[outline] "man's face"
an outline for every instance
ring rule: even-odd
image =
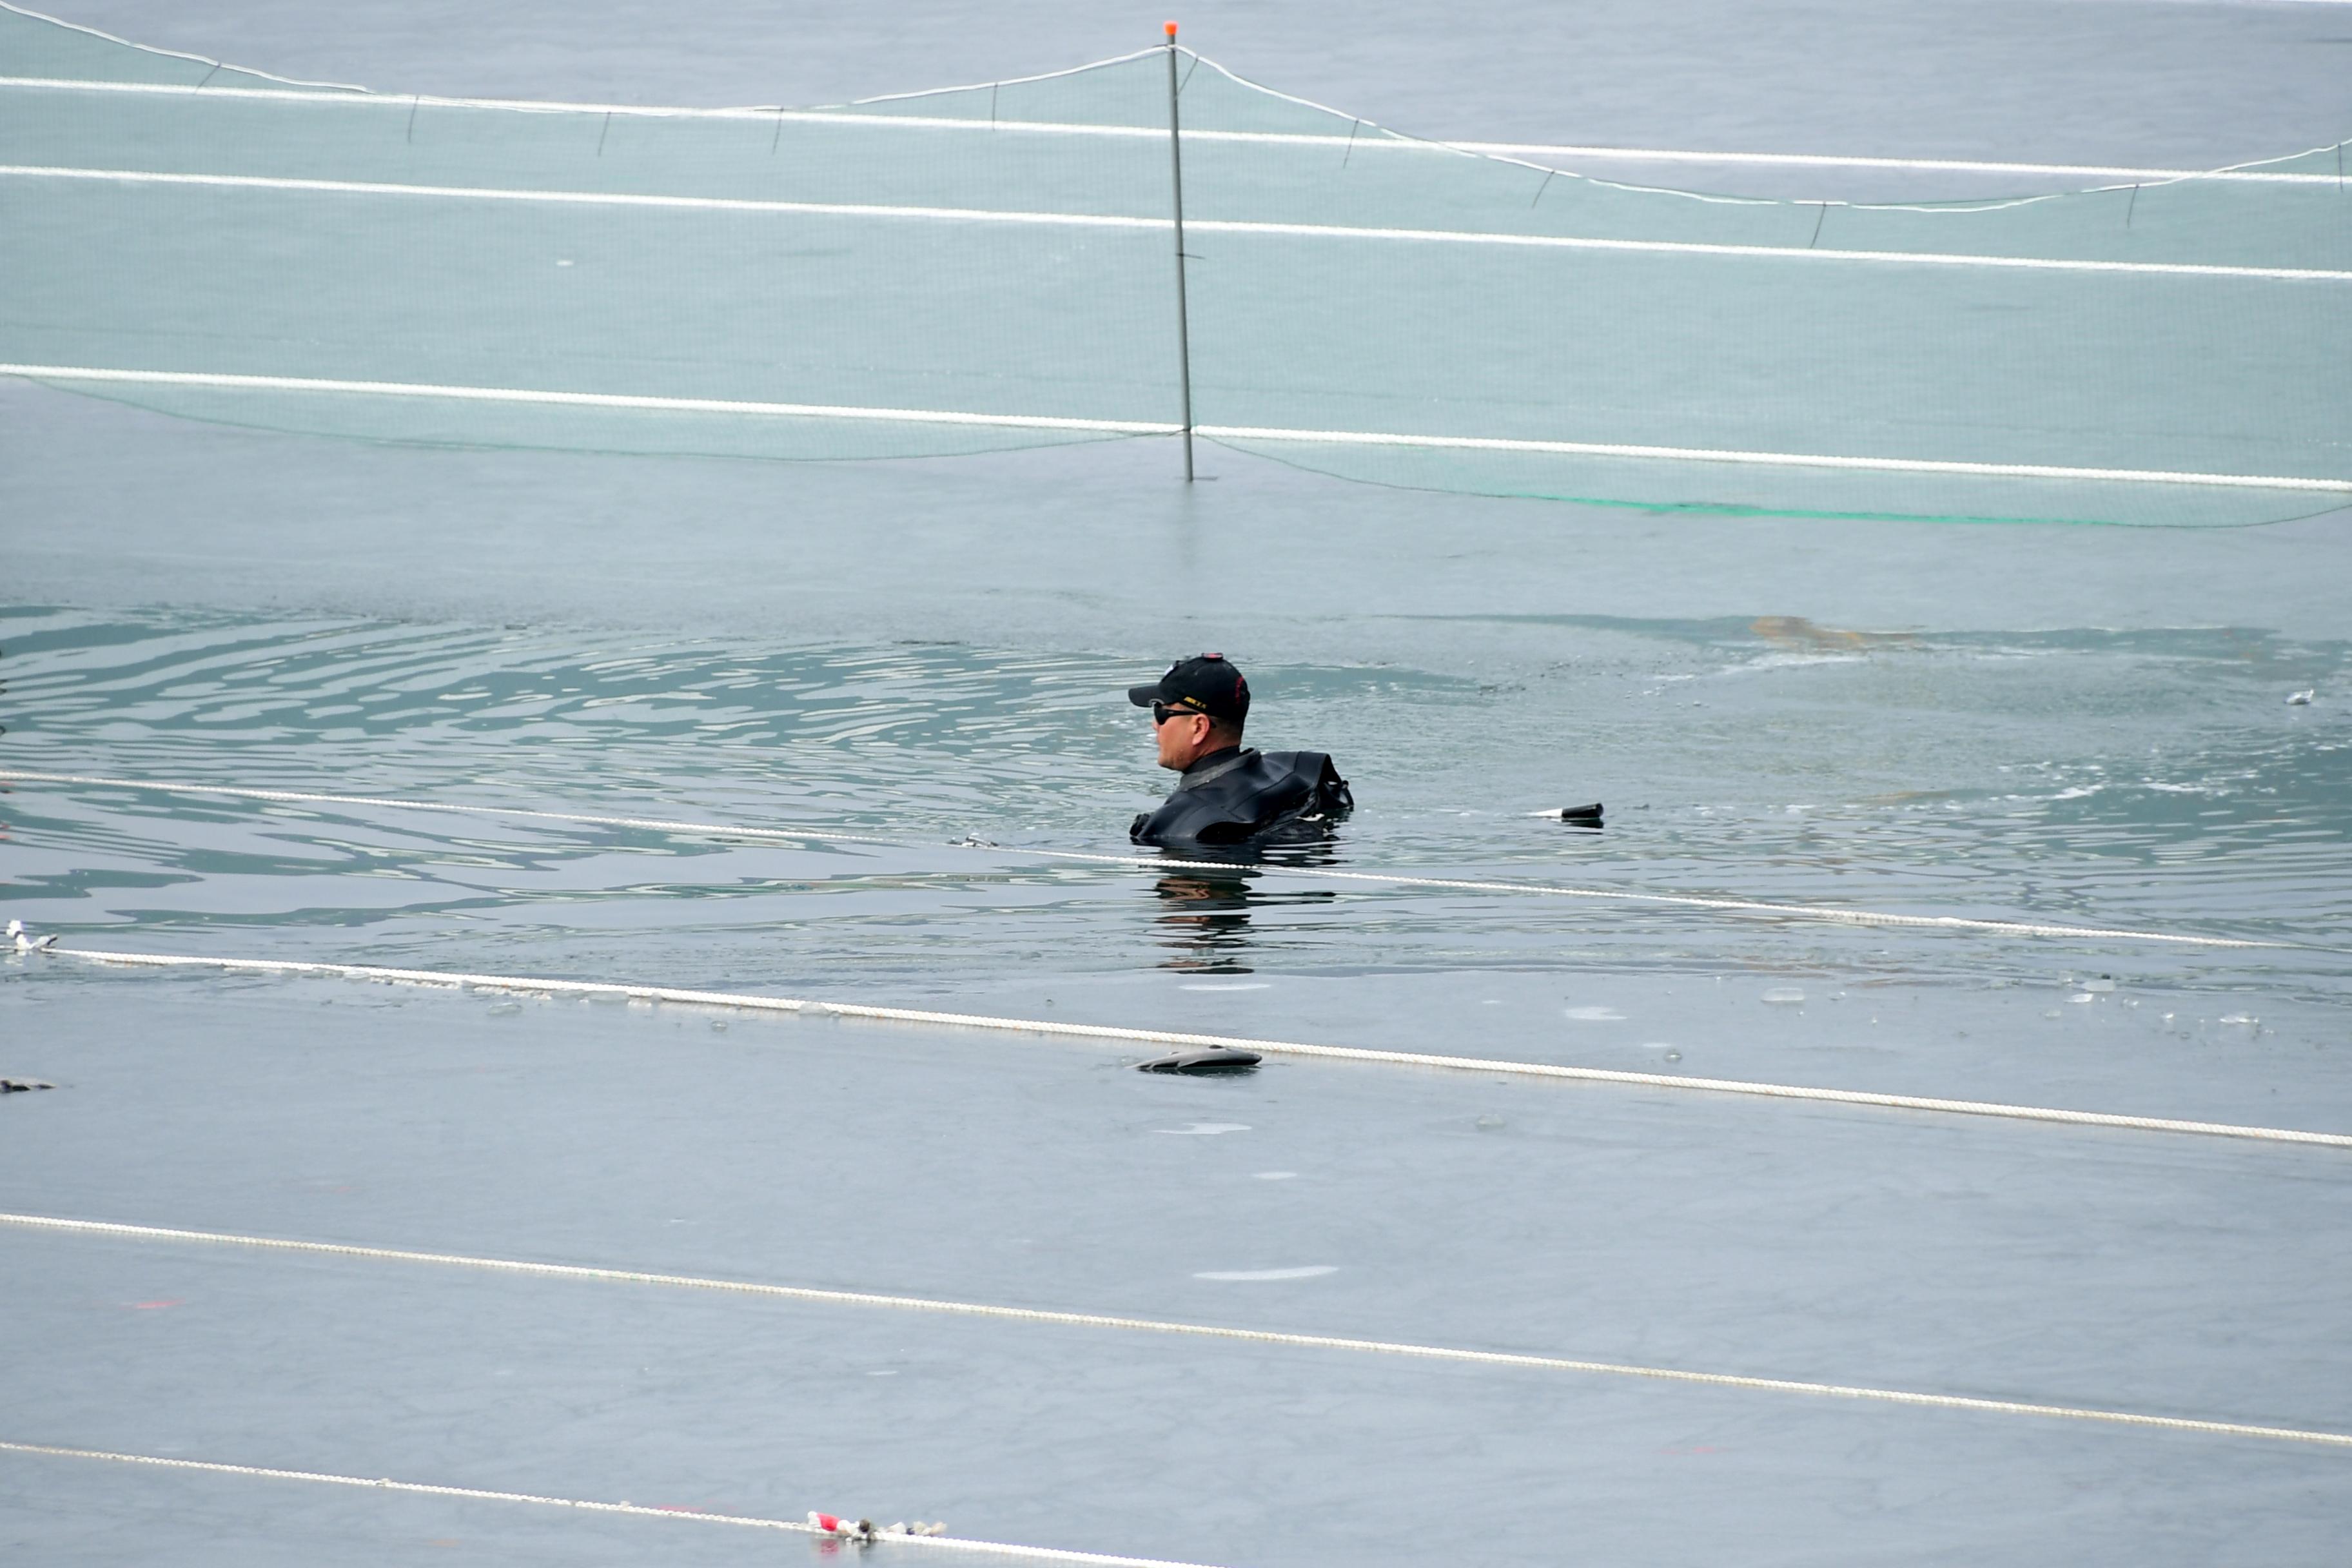
[[[1179,772],[1207,751],[1212,721],[1207,715],[1178,711],[1157,725],[1156,735],[1159,766]]]

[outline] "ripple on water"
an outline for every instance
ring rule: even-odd
[[[1160,658],[936,644],[774,647],[746,640],[159,611],[134,615],[0,610],[10,767],[885,833],[908,847],[689,839],[641,830],[29,785],[8,795],[11,897],[68,934],[132,923],[157,939],[428,963],[495,938],[513,968],[723,984],[788,974],[795,990],[959,988],[1005,975],[1192,971],[1186,988],[1265,994],[1266,973],[1718,969],[1722,963],[1912,981],[2070,978],[2079,951],[1596,903],[1540,903],[1490,894],[1012,863],[954,840],[1125,851],[1124,823],[1166,786],[1121,689]],[[2252,633],[1938,635],[1859,640],[1790,622],[1548,624],[1551,660],[1507,679],[1406,668],[1252,662],[1265,742],[1329,745],[1364,802],[1335,850],[1344,866],[1975,915],[2217,931],[2352,946],[2352,729],[2330,712],[2279,705],[2280,670],[2352,671],[2344,647],[2286,647]],[[2340,994],[2342,957],[2168,951],[2146,977],[2169,985],[2271,975]],[[1627,658],[1627,638],[1685,662],[1691,680],[1741,664],[1714,696],[1706,747],[1639,700],[1657,660]],[[1557,798],[1566,775],[1612,804],[1608,832],[1568,840],[1512,812]],[[1623,1022],[1620,1008],[1581,1004],[1569,1019]]]

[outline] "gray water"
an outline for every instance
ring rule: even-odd
[[[1152,441],[930,462],[805,466],[397,449],[212,427],[17,384],[0,389],[0,768],[861,833],[891,842],[788,845],[530,820],[16,783],[0,795],[0,904],[68,945],[606,979],[2344,1131],[2352,1128],[2352,651],[2344,515],[2237,531],[1970,528],[1654,517],[1345,486],[1212,448],[1189,491]],[[9,1210],[2352,1430],[2341,1331],[2351,1219],[2336,1152],[1288,1061],[1213,1084],[1127,1073],[1140,1047],[286,981],[145,975],[0,958],[0,1070],[62,1086],[0,1100],[0,1205]],[[1221,1563],[2335,1561],[2346,1520],[2336,1450],[1798,1398],[7,1231],[0,1306],[20,1353],[3,1439],[798,1518],[809,1507],[949,1519],[960,1535]],[[2051,6],[1201,14],[1187,39],[1274,84],[1433,134],[1787,150],[2220,163],[2341,135],[2332,6]],[[1129,46],[1133,17],[1030,7],[985,30],[813,11],[768,55],[766,14],[710,7],[686,20],[355,9],[337,20],[257,4],[215,15],[100,5],[81,20],[297,75],[562,97],[801,102],[1051,66]],[[0,1542],[38,1562],[767,1562],[805,1548],[767,1536],[10,1455],[0,1458]],[[1124,688],[1205,647],[1249,670],[1255,743],[1331,750],[1361,804],[1328,852],[1334,868],[2093,925],[2282,943],[2261,949],[1875,928],[1632,903],[1055,861],[1026,849],[1125,853],[1124,825],[1165,788]],[[1599,834],[1531,814],[1603,800]]]

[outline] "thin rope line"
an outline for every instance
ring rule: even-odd
[[[1322,239],[1352,239],[1571,250],[2137,275],[2331,282],[2352,281],[2352,270],[2175,262],[2126,261],[1937,252],[1624,239],[1506,232],[1201,219],[1187,226],[1221,234]],[[748,212],[1127,229],[1165,229],[1171,220],[1147,216],[877,204],[815,203],[765,199],[441,185],[270,176],[4,164],[0,175],[122,184],[687,210]],[[1829,203],[1821,203],[1813,237],[1817,239]]]
[[[1194,59],[1244,89],[1330,116],[1371,127],[1387,139],[1377,145],[1486,157],[1535,168],[1515,154],[1629,152],[1625,150],[1534,147],[1507,143],[1451,142],[1416,136],[1352,116],[1325,104],[1266,86],[1195,53]],[[2315,147],[2298,153],[2210,171],[2111,171],[2126,178],[2245,178],[2308,181],[2325,176],[2242,173],[2312,155],[2326,148]],[[1835,204],[1884,210],[1940,214],[2008,209],[2064,199],[2063,192],[1998,201],[1964,204]],[[1714,205],[1804,205],[1811,202],[1739,196],[1640,185],[1575,175],[1608,188],[1683,197]],[[1680,153],[1659,152],[1654,156],[1736,162],[1813,161],[1804,155]],[[1274,133],[1231,133],[1234,140],[1329,142],[1336,137]],[[2016,172],[2077,173],[2067,166],[1992,164],[1986,168]],[[1861,166],[1909,166],[1904,160],[1857,160]],[[1920,167],[1966,168],[1949,161],[1927,161]],[[2084,169],[2078,172],[2095,174],[2110,171]]]
[[[1025,76],[896,93],[877,95],[850,100],[856,106],[908,101],[924,98],[974,91],[984,85],[993,90],[1008,85],[1022,86],[1069,78],[1139,59],[1157,57],[1162,46],[1156,45],[1120,55],[1106,58],[1075,67]]]
[[[1380,144],[1522,162],[1516,154],[1589,153],[1654,157],[1670,160],[1850,164],[1865,167],[1978,168],[1988,172],[2114,174],[2134,178],[2263,178],[2305,181],[2325,176],[2244,173],[2326,152],[2325,144],[2292,153],[2217,169],[2198,171],[2104,170],[2081,166],[2030,164],[1974,164],[1947,160],[1843,159],[1786,154],[1698,153],[1651,150],[1556,147],[1509,143],[1452,142],[1417,136],[1362,120],[1390,141]],[[1965,204],[1837,204],[1873,206],[1874,210],[1939,212],[1998,210],[2062,199],[2069,193],[2053,193],[2002,201]],[[1271,88],[1197,54],[1195,59],[1245,89],[1339,119],[1359,119],[1329,106]],[[1803,205],[1811,202],[1731,196],[1594,180],[1604,186],[1729,205]],[[1264,137],[1269,141],[1328,142],[1336,138],[1277,134]],[[1239,132],[1235,140],[1256,138]]]
[[[1037,429],[1138,436],[1177,436],[1183,426],[1165,423],[1032,415],[995,415],[950,410],[889,408],[200,372],[183,372],[0,363],[0,374],[47,382],[178,386],[234,391],[287,391],[516,405]],[[2352,479],[2067,467],[1474,437],[1199,425],[1194,433],[1227,442],[1260,442],[1528,453],[1853,471],[1947,474],[1970,477],[2041,479],[2352,495]]]
[[[1864,926],[1981,931],[2017,935],[2126,940],[2229,948],[2315,951],[2306,944],[2108,928],[2082,927],[1952,916],[1923,916],[1823,906],[1799,905],[1704,896],[1432,878],[1265,864],[1251,868],[1264,872],[1439,889],[1507,892],[1647,905],[1789,916]],[[1020,852],[1055,858],[1156,868],[1233,870],[1231,862],[1175,860],[1040,848]]]
[[[2232,278],[2297,281],[2352,281],[2350,270],[2001,256],[1996,255],[1600,238],[1586,237],[1204,219],[1189,225],[1207,232],[1320,238],[1372,239],[1570,250],[1941,266],[2070,272]]]
[[[151,790],[160,793],[215,795],[289,803],[352,805],[467,815],[503,815],[602,826],[625,826],[677,833],[872,844],[905,847],[917,847],[910,841],[893,837],[859,835],[809,828],[743,827],[650,818],[542,811],[516,807],[264,789],[198,784],[157,784],[110,777],[49,773],[0,769],[0,781],[60,784]]]
[[[1490,483],[1464,489],[1447,489],[1434,483],[1374,479],[1266,448],[1219,442],[1244,455],[1278,463],[1322,477],[1415,494],[1457,495],[1466,493],[1496,498],[1564,501],[1596,508],[1714,518],[1881,521],[1917,524],[1959,524],[1972,527],[2105,529],[2146,531],[2176,530],[2186,531],[2252,531],[2343,510],[2343,502],[2321,501],[2316,511],[2238,521],[2172,522],[2029,512],[1989,513],[1839,510],[1822,506],[1744,504],[1722,501],[1669,501],[1580,494],[1575,486]]]
[[[486,403],[711,414],[763,417],[793,417],[1139,435],[1174,435],[1179,426],[1160,423],[1024,415],[993,415],[946,410],[901,409],[593,393],[296,377],[0,363],[0,374],[35,380],[177,386],[239,391],[291,391]]]
[[[1310,106],[1379,133],[1366,147],[1519,161],[1523,157],[1583,157],[1622,160],[1927,170],[2027,174],[2068,174],[2159,183],[2189,180],[2333,184],[2331,176],[2265,170],[2263,166],[2329,150],[2325,146],[2247,164],[2208,170],[1670,150],[1443,140],[1416,136],[1318,105]],[[781,116],[797,122],[904,130],[981,130],[1133,140],[1163,140],[1165,129],[1100,123],[1042,121],[981,121],[976,117],[867,113],[768,105],[716,108],[421,95],[439,108],[657,118],[729,120]],[[0,76],[0,88],[194,97],[194,89],[184,84]],[[340,92],[231,88],[207,89],[205,98],[379,106],[417,96],[380,94],[361,87]],[[1187,141],[1307,147],[1340,146],[1347,139],[1335,134],[1187,129]],[[1849,204],[1883,210],[1977,211],[2057,199],[2061,193],[2012,203],[1912,204]],[[1771,197],[1727,196],[1642,186],[1622,186],[1745,205],[1813,205]],[[973,85],[856,101],[859,104],[903,100],[1000,84]],[[1158,46],[1101,65],[1160,54]],[[1244,80],[1252,90],[1287,100],[1288,95]],[[1091,65],[1055,74],[1069,75],[1098,68]]]
[[[303,193],[724,212],[742,212],[1160,230],[1171,226],[1167,218],[1118,215],[972,208],[896,204],[856,204],[644,193],[424,184],[405,183],[45,165],[0,165],[0,176]],[[779,134],[784,119],[775,120]]]
[[[1360,123],[1381,133],[1372,146],[1517,162],[1540,157],[2063,175],[2158,183],[2206,180],[2327,184],[2329,175],[2274,171],[2268,167],[2331,150],[2328,145],[2216,169],[2187,169],[1584,146],[1439,140],[1405,133],[1258,84],[1196,54],[1193,58],[1252,90]],[[425,95],[438,107],[542,113],[609,113],[637,117],[721,120],[783,114],[802,122],[922,130],[975,130],[984,125],[971,117],[854,113],[838,110],[790,110],[772,105],[709,108]],[[181,84],[0,76],[0,88],[194,96],[194,89]],[[211,89],[205,97],[370,105],[401,100],[361,87],[337,91],[239,89]],[[1086,122],[985,121],[986,129],[1049,134],[1156,140],[1161,133],[1152,128]],[[2082,193],[2060,192],[2004,200],[1958,203],[1840,203],[1873,210],[1962,214],[2034,205]],[[1202,130],[1186,132],[1187,139],[1270,145],[1327,146],[1345,140],[1334,134]],[[1633,184],[1576,174],[1607,187],[1737,205],[1813,205],[1809,201],[1733,195]],[[1013,83],[971,84],[856,100],[856,105],[906,100]],[[1156,47],[1016,81],[1076,75],[1159,53]],[[286,80],[244,68],[229,68],[268,79]],[[332,89],[340,84],[295,84]]]
[[[1574,157],[1648,162],[1736,164],[1834,169],[1889,170],[2073,176],[2158,183],[2206,180],[2252,183],[2306,184],[2328,182],[2329,176],[2240,166],[2211,170],[1861,156],[1696,151],[1460,141],[1448,144],[1474,153],[1515,157]]]
[[[2332,174],[2273,171],[2265,166],[2329,151],[2328,145],[2245,163],[2209,168],[2165,168],[2092,164],[1445,140],[1416,136],[1265,87],[1196,55],[1202,63],[1255,91],[1297,103],[1379,132],[1381,140],[1360,144],[1401,151],[1447,152],[1506,158],[1549,157],[1694,163],[2070,176],[2154,183],[2206,180],[2292,184],[2335,184]],[[1034,121],[982,121],[971,117],[860,113],[774,106],[695,107],[424,95],[436,107],[722,120],[778,114],[814,122],[907,129],[991,129],[1129,139],[1164,138],[1164,130],[1100,123]],[[301,82],[233,64],[226,68],[303,89],[210,89],[204,96],[373,105],[409,100],[413,94],[387,95],[358,85]],[[186,84],[0,76],[0,88],[192,96]],[[1068,77],[1160,54],[1157,47],[1040,76],[855,100],[853,106],[894,102]],[[1340,145],[1348,139],[1336,134],[1202,130],[1186,130],[1186,139],[1277,145]],[[132,44],[128,47],[210,65],[210,58]],[[1764,205],[1783,205],[1768,198],[1740,198]],[[34,16],[10,4],[0,8]]]
[[[1365,432],[1329,432],[1278,427],[1241,427],[1202,425],[1198,433],[1223,440],[1471,450],[1881,472],[1947,474],[1965,477],[2016,478],[2352,494],[2352,479],[2111,468],[1874,457],[1858,457],[1514,438]],[[1794,251],[1790,255],[1830,255],[1833,253]]]
[[[813,1015],[1193,1048],[1224,1047],[1271,1055],[1425,1068],[1862,1107],[2352,1149],[2352,1134],[2346,1134],[1810,1087],[1273,1040],[1239,1037],[1026,1019],[643,984],[409,969],[317,961],[246,959],[51,947],[47,955],[109,965],[164,969],[193,968],[279,975],[315,975],[442,987],[598,996],[765,1012]]]
[[[440,108],[543,114],[611,114],[624,118],[730,121],[782,116],[795,122],[904,130],[1007,131],[1128,140],[1165,140],[1165,129],[1103,123],[1000,120],[993,124],[977,117],[853,111],[856,105],[900,100],[890,99],[861,100],[847,107],[800,109],[771,104],[721,107],[662,106],[591,101],[520,100],[423,94],[422,100]],[[216,88],[201,94],[207,99],[376,107],[410,101],[415,93],[385,94],[358,87],[343,92],[280,89]],[[190,84],[0,76],[0,89],[182,97],[198,96]],[[1331,139],[1276,132],[1202,132],[1200,139],[1266,143],[1314,143]],[[900,100],[976,89],[985,84],[901,95]],[[1097,68],[1087,65],[1059,75],[1073,75]],[[1139,53],[1157,58],[1160,46]],[[1118,64],[1135,56],[1100,63]]]
[[[753,1516],[730,1515],[683,1508],[666,1508],[318,1472],[0,1440],[0,1452],[85,1459],[214,1474],[346,1486],[409,1494],[569,1509],[591,1513],[701,1522],[821,1536],[830,1533],[810,1523]],[[877,1537],[877,1542],[1120,1568],[1205,1568],[1163,1560],[935,1536],[889,1535]]]
[[[1251,1329],[658,1273],[0,1213],[0,1225],[127,1239],[189,1243],[469,1268],[515,1275],[687,1289],[843,1306],[868,1307],[925,1313],[1397,1356],[1420,1360],[1625,1377],[1768,1393],[1790,1394],[1908,1405],[2352,1447],[2352,1436],[2331,1432],[2072,1406],[1512,1352]]]
[[[2140,941],[2232,949],[2310,951],[2307,943],[1949,916],[1909,915],[1829,906],[1801,905],[1706,896],[1424,877],[1261,862],[1247,868],[1255,873],[1449,890],[1483,891],[1800,917],[1845,924],[1949,930],[1979,930],[2007,934]],[[492,805],[57,773],[0,768],[0,781],[80,785],[300,804],[350,805],[460,815],[508,816],[596,826],[620,826],[682,835],[864,844],[914,849],[931,847],[917,840],[797,827],[756,827]],[[1236,869],[1233,862],[973,844],[951,846],[1015,858],[1066,860],[1152,869]]]
[[[209,65],[215,72],[221,68],[296,88],[340,89],[340,93],[364,94],[370,89],[351,84],[302,80],[216,60],[212,58],[137,43],[103,31],[0,0],[0,9],[58,27],[93,37],[142,53]]]

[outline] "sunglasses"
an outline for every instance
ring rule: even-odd
[[[1155,728],[1164,725],[1171,718],[1180,716],[1205,716],[1197,710],[1171,705],[1156,700],[1151,705],[1151,713]]]

